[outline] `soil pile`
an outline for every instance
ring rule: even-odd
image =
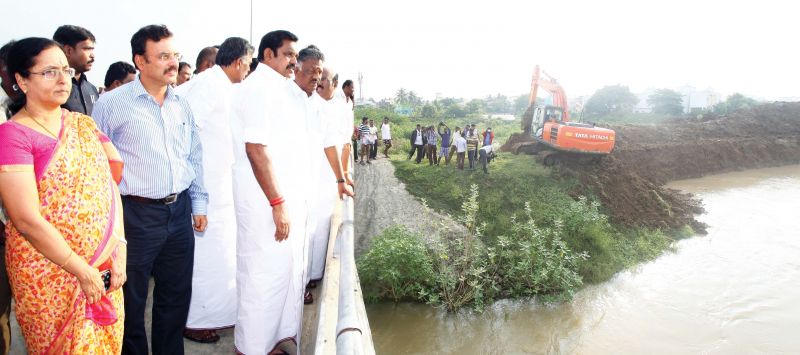
[[[557,173],[564,177],[574,177],[583,183],[574,194],[584,194],[590,191],[601,200],[613,222],[625,225],[642,225],[656,227],[679,228],[688,224],[701,233],[705,227],[694,219],[694,215],[703,211],[700,202],[690,195],[662,187],[665,183],[674,180],[699,177],[711,174],[800,163],[800,103],[772,103],[733,113],[726,116],[715,116],[696,119],[676,119],[658,125],[616,125],[609,127],[616,131],[616,146],[611,155],[604,158],[597,164],[585,165],[569,160],[564,161]],[[505,147],[509,148],[522,137],[512,135]]]

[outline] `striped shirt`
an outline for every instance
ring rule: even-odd
[[[125,164],[123,178],[119,188],[122,195],[131,195],[154,199],[160,199],[174,193],[180,193],[188,188],[192,203],[193,215],[206,215],[208,195],[203,185],[202,158],[202,148],[193,115],[187,101],[174,93],[172,87],[168,88],[163,105],[159,105],[153,97],[149,95],[137,76],[135,80],[101,96],[95,104],[93,112],[93,117],[101,131],[107,135],[119,152]]]
[[[369,137],[370,133],[370,129],[368,125],[366,124],[362,124],[359,126],[359,130],[362,138]]]

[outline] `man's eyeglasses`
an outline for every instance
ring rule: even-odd
[[[182,55],[180,53],[177,52],[173,53],[161,53],[155,56],[152,56],[162,62],[167,62],[174,59],[175,61],[179,61],[182,59]]]
[[[73,78],[76,72],[75,69],[71,68],[57,69],[59,68],[50,68],[52,69],[47,69],[40,72],[30,72],[30,74],[42,75],[46,80],[55,80],[58,76],[59,72],[69,78]]]

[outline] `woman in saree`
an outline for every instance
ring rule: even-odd
[[[9,51],[7,67],[14,80],[14,88],[22,94],[10,105],[13,115],[8,122],[0,125],[0,197],[10,221],[6,227],[6,253],[8,273],[15,302],[15,313],[30,354],[117,354],[121,352],[124,318],[123,296],[120,288],[125,281],[126,247],[123,233],[121,203],[115,180],[119,181],[122,164],[116,151],[106,137],[99,132],[90,117],[65,110],[60,107],[68,98],[74,73],[58,44],[46,38],[28,38],[16,42]]]

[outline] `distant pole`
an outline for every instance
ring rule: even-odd
[[[250,43],[253,43],[253,0],[250,0],[250,35],[249,39]]]
[[[363,75],[360,71],[358,74],[359,88],[359,100],[362,101],[363,101],[363,88]]]

